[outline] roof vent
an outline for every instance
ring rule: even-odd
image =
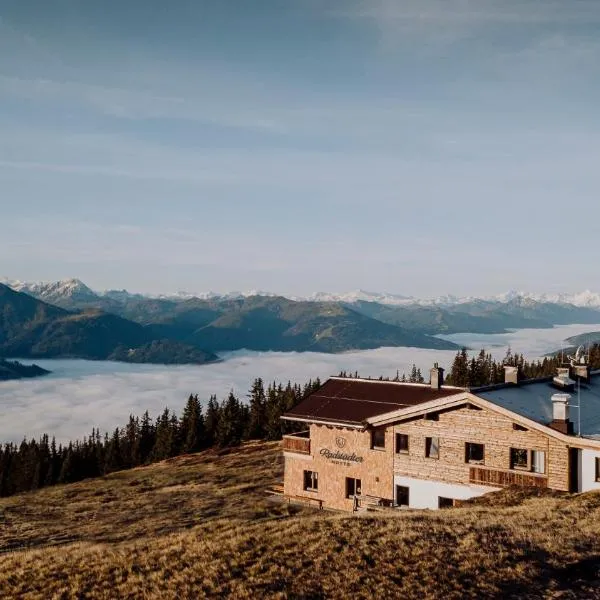
[[[559,367],[557,370],[557,375],[553,379],[553,384],[559,389],[566,391],[574,391],[575,381],[570,377],[571,372],[569,367]]]

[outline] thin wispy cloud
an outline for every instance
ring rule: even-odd
[[[564,229],[579,227],[585,254],[593,253],[593,240],[585,236],[597,216],[599,137],[596,114],[600,96],[599,5],[594,1],[442,1],[304,2],[295,6],[239,3],[237,11],[226,11],[221,5],[174,7],[157,22],[140,4],[140,16],[111,0],[101,10],[68,0],[50,14],[45,3],[35,11],[2,9],[0,28],[0,179],[2,197],[11,199],[3,218],[9,232],[21,218],[38,222],[36,239],[21,229],[21,240],[0,238],[0,270],[21,279],[52,278],[47,271],[66,273],[74,263],[83,267],[79,276],[98,287],[143,287],[140,263],[157,264],[150,244],[140,244],[135,266],[124,244],[98,245],[96,261],[90,240],[67,234],[64,252],[14,253],[14,247],[55,248],[56,237],[44,224],[123,220],[142,227],[149,224],[163,253],[156,279],[164,290],[189,288],[188,277],[212,279],[203,288],[230,289],[244,287],[309,293],[317,289],[383,288],[412,295],[502,293],[512,268],[513,286],[541,291],[557,269],[564,273],[561,286],[589,287],[551,240],[552,216],[570,199],[591,214],[583,223],[575,213],[564,214]],[[163,243],[159,228],[178,228],[181,222],[213,245],[211,254],[232,258],[235,249],[246,258],[225,264],[191,258],[200,246]],[[525,209],[537,215],[535,231],[521,219],[513,219],[505,232],[492,229],[509,211]],[[510,266],[498,262],[507,243],[520,249],[520,258]],[[548,259],[532,271],[530,257],[543,248]],[[482,246],[471,252],[455,239],[467,238]],[[416,242],[424,230],[429,234],[429,246]],[[112,274],[106,267],[108,257],[115,262]],[[438,279],[423,275],[439,269]],[[43,259],[54,254],[57,265]]]

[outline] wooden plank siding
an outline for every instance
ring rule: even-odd
[[[471,485],[471,467],[478,467],[523,475],[510,469],[510,448],[517,448],[546,452],[546,473],[540,475],[547,478],[546,486],[557,490],[568,491],[568,446],[544,433],[534,430],[519,430],[514,428],[512,419],[490,410],[479,410],[463,406],[455,409],[440,412],[437,421],[418,418],[393,425],[394,432],[407,434],[409,438],[409,453],[394,453],[394,474],[452,483]],[[480,464],[467,463],[465,459],[465,446],[467,442],[483,444],[485,448],[484,462]],[[425,457],[425,437],[439,437],[439,459]],[[500,487],[500,484],[480,482],[491,487]]]
[[[283,435],[283,450],[285,451],[306,454],[310,455],[311,451],[311,442],[310,438],[306,437],[302,437],[290,435]]]
[[[548,488],[548,478],[515,471],[503,471],[478,467],[470,467],[470,483],[486,485],[497,487],[506,487],[512,485],[528,486],[533,487],[544,488]]]

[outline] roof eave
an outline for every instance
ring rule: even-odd
[[[337,427],[354,428],[352,429],[365,430],[366,428],[366,423],[361,423],[329,420],[325,419],[320,419],[313,417],[292,416],[284,414],[280,418],[283,420],[313,424]]]

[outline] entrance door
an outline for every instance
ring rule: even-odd
[[[361,490],[361,480],[354,478],[346,478],[346,498],[350,498],[361,495],[362,491]]]
[[[580,455],[580,450],[576,448],[569,448],[569,491],[572,493],[576,493],[580,491],[580,479],[579,475]]]
[[[409,506],[409,487],[404,486],[396,485],[396,504],[399,506]]]

